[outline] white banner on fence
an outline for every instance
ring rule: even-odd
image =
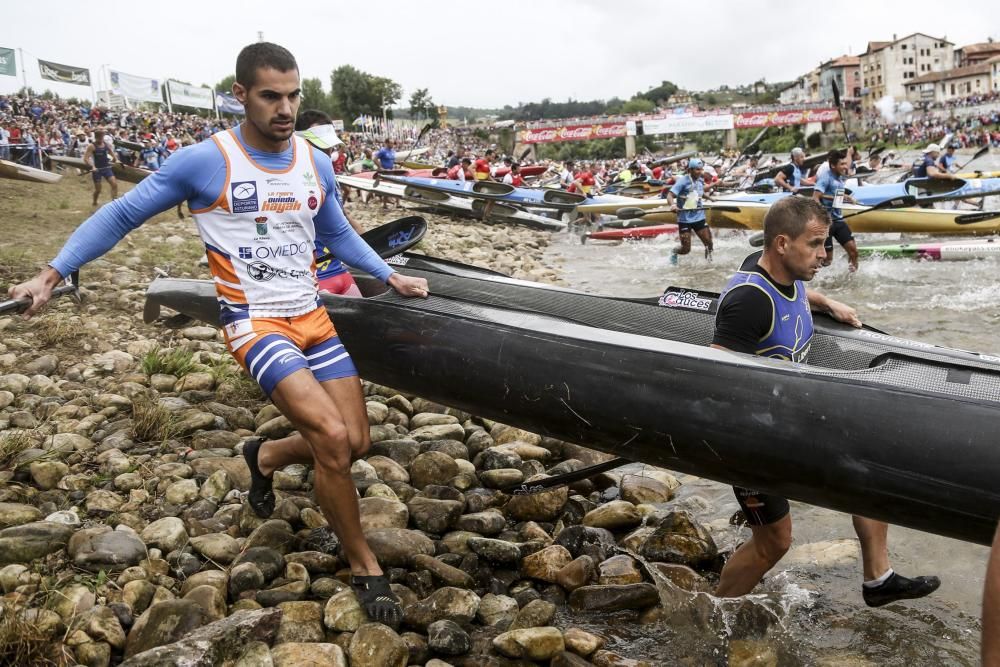
[[[210,88],[192,86],[168,79],[167,83],[171,104],[206,109],[214,109],[214,91]]]
[[[719,114],[717,115],[679,116],[656,119],[642,119],[642,134],[647,135],[729,130],[734,128],[735,119],[732,114]],[[633,136],[637,134],[637,125],[635,121],[627,121],[627,133]]]
[[[159,80],[133,75],[118,71],[110,70],[110,78],[111,86],[114,92],[129,99],[157,103],[162,103],[163,99]]]

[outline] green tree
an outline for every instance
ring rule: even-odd
[[[622,113],[628,114],[633,113],[645,113],[652,112],[655,107],[655,103],[645,98],[639,97],[634,97],[622,105]]]
[[[410,117],[414,119],[437,117],[437,113],[436,106],[429,93],[428,89],[418,89],[411,94],[409,102],[410,108]]]
[[[330,96],[324,91],[322,81],[318,78],[310,78],[302,81],[302,108],[307,109],[316,109],[325,112],[334,118],[338,118],[337,109]]]
[[[343,65],[331,72],[331,104],[345,121],[349,121],[361,114],[380,116],[384,105],[388,109],[398,101],[402,94],[401,86],[389,78],[373,76],[350,65]]]
[[[638,93],[633,97],[640,97],[656,104],[664,103],[678,90],[678,86],[672,82],[664,80],[660,85],[650,89],[643,93]]]
[[[232,90],[232,86],[235,81],[235,74],[230,74],[222,79],[214,86],[214,90],[222,92],[230,93]]]

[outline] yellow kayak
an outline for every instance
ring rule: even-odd
[[[955,174],[956,177],[961,178],[968,179],[991,178],[1000,178],[1000,171],[976,171],[974,172],[964,172]]]
[[[961,235],[994,234],[1000,232],[1000,214],[995,218],[972,224],[959,224],[955,221],[959,216],[976,212],[972,211],[927,209],[914,207],[908,208],[875,210],[851,217],[845,220],[855,233],[900,233]],[[763,219],[770,205],[754,202],[727,202],[722,200],[716,202],[725,206],[706,210],[707,221],[711,227],[759,230],[763,228]],[[658,211],[643,216],[639,225],[676,223],[676,213],[668,211]],[[867,208],[861,206],[845,204],[842,208],[845,216]]]

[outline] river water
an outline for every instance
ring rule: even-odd
[[[899,527],[890,527],[889,548],[894,569],[906,575],[937,574],[943,586],[929,598],[869,609],[860,598],[861,562],[849,515],[792,502],[793,550],[759,586],[750,606],[771,619],[767,630],[748,646],[767,658],[754,665],[978,665],[981,593],[988,548]],[[902,259],[862,259],[861,270],[849,275],[845,257],[838,245],[833,265],[820,273],[810,286],[857,308],[864,322],[898,336],[981,352],[1000,354],[1000,258],[955,262],[927,262]],[[695,237],[692,253],[673,266],[667,261],[676,237],[620,244],[592,242],[581,244],[577,235],[556,235],[547,253],[548,264],[559,269],[567,286],[590,292],[626,296],[651,296],[671,285],[718,291],[751,250],[745,233],[722,230],[716,233],[714,262],[707,262]],[[576,614],[563,620],[608,635],[611,648],[629,657],[644,658],[656,664],[726,665],[730,651],[739,650],[734,639],[745,634],[748,615],[720,606],[716,600],[705,595],[680,603],[690,608],[667,621],[639,624],[634,615],[590,617]],[[684,475],[678,501],[712,529],[721,550],[731,548],[749,537],[749,530],[728,527],[728,519],[738,507],[728,486]],[[1000,167],[1000,159],[991,156],[973,166],[983,169]],[[864,241],[899,239],[899,235],[869,235]],[[997,198],[991,198],[986,208],[999,208]]]

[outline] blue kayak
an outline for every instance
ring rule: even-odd
[[[941,201],[978,198],[1000,194],[1000,178],[960,179],[911,178],[899,183],[863,185],[846,191],[861,205],[872,206],[888,200],[908,195],[916,196],[918,205]],[[749,201],[772,204],[782,198],[788,196],[788,192],[776,193],[742,193],[723,198],[729,201]],[[798,190],[799,195],[811,196],[814,188],[809,187]]]
[[[588,200],[584,195],[556,189],[520,188],[492,181],[462,181],[421,177],[393,176],[382,176],[382,180],[399,184],[418,190],[449,194],[455,196],[459,196],[497,200],[522,206],[568,210]]]

